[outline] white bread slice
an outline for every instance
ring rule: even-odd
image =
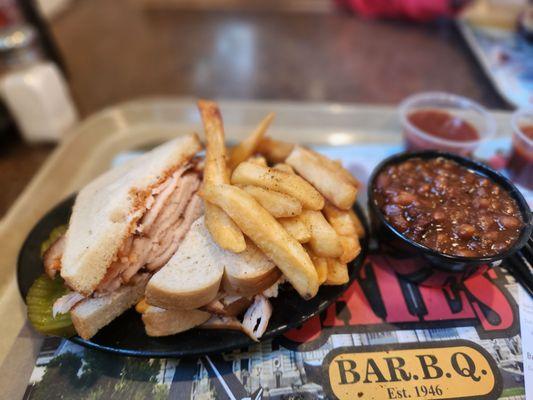
[[[129,308],[141,300],[144,294],[144,291],[149,278],[149,274],[142,274],[137,277],[134,285],[122,286],[106,296],[86,299],[76,305],[71,311],[71,317],[75,328],[79,336],[85,339],[89,339],[97,333],[99,329],[105,326]]]
[[[236,317],[228,316],[213,315],[205,322],[198,327],[201,329],[220,329],[224,330],[228,329],[231,330],[244,331],[243,327],[240,321]]]
[[[201,307],[211,302],[216,297],[224,271],[224,265],[222,261],[225,251],[213,241],[204,223],[204,217],[201,217],[194,222],[179,248],[167,264],[154,274],[146,288],[146,300],[148,304],[167,309],[182,309],[189,310]]]
[[[201,150],[201,144],[196,134],[191,134],[167,142],[147,153],[101,175],[81,190],[77,196],[66,235],[65,249],[61,261],[61,275],[69,287],[85,295],[90,295],[102,279],[124,241],[134,230],[137,222],[146,211],[145,200],[150,190],[163,181],[178,168],[182,166]]]
[[[166,336],[176,334],[188,330],[206,322],[211,316],[208,312],[197,310],[167,310],[157,307],[149,306],[147,310],[141,315],[145,326],[146,333],[150,336]]]
[[[226,293],[249,297],[253,296],[272,286],[280,277],[281,273],[274,263],[263,254],[251,241],[247,241],[247,246],[244,252],[238,253],[229,253],[225,254],[225,271],[222,283],[222,288]]]
[[[216,298],[222,279],[224,291],[228,294],[234,294],[242,296],[252,296],[273,285],[282,275],[275,265],[252,243],[248,241],[246,250],[240,253],[235,253],[222,249],[214,242],[205,226],[204,220],[202,216],[195,222],[178,250],[165,266],[152,277],[146,289],[146,299],[149,304],[167,309],[196,309],[208,304]]]

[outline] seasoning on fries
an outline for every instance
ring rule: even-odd
[[[299,200],[305,208],[313,210],[321,210],[324,206],[324,199],[320,193],[308,182],[300,176],[287,173],[272,168],[264,167],[248,162],[243,162],[234,170],[231,179],[231,184],[253,185],[287,194]]]
[[[270,214],[276,218],[289,217],[293,217],[301,214],[302,210],[302,203],[293,197],[286,194],[270,190],[258,186],[244,185],[242,188],[256,199]]]

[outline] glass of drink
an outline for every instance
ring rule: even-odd
[[[511,124],[513,132],[512,147],[510,156],[507,168],[512,180],[517,183],[533,191],[533,108],[519,110],[514,113],[511,119]]]
[[[467,156],[471,155],[483,140],[494,136],[496,124],[492,116],[479,104],[467,98],[460,96],[443,92],[427,92],[410,96],[400,103],[399,110],[405,144],[408,151],[425,150],[441,150]]]

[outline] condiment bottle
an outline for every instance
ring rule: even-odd
[[[44,59],[37,42],[37,36],[35,31],[30,25],[21,25],[0,31],[0,62],[2,74],[0,78],[0,96],[15,120],[21,134],[26,141],[31,142],[58,141],[78,120],[78,115],[65,81],[58,67],[52,62]]]

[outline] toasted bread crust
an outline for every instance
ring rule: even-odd
[[[228,269],[226,269],[223,277],[221,285],[225,293],[239,295],[245,297],[250,297],[260,293],[274,284],[281,276],[281,271],[275,267],[265,271],[259,275],[254,276],[242,275],[233,275],[228,273]]]
[[[239,254],[227,253],[224,261],[225,265],[225,269],[222,284],[223,290],[228,294],[240,295],[246,297],[250,297],[260,293],[275,283],[281,275],[280,271],[271,260],[268,259],[251,241],[247,241],[247,247],[245,251]]]
[[[71,317],[75,328],[79,336],[85,339],[89,339],[97,333],[101,328],[105,326],[129,308],[141,300],[143,296],[145,288],[149,278],[148,273],[138,277],[137,281],[134,285],[128,286],[123,286],[115,291],[106,296],[97,298],[90,298],[79,303],[71,311]]]
[[[190,291],[184,291],[178,292],[157,286],[158,285],[150,285],[146,290],[146,300],[148,304],[162,308],[172,310],[192,310],[203,306],[209,303],[216,298],[220,284],[220,280],[216,280],[207,286],[197,288],[196,290]]]
[[[210,318],[210,314],[206,312],[198,310],[187,310],[183,311],[177,310],[166,310],[155,307],[150,307],[143,313],[142,317],[145,327],[146,333],[150,336],[166,336],[176,334],[188,330],[206,322]]]

